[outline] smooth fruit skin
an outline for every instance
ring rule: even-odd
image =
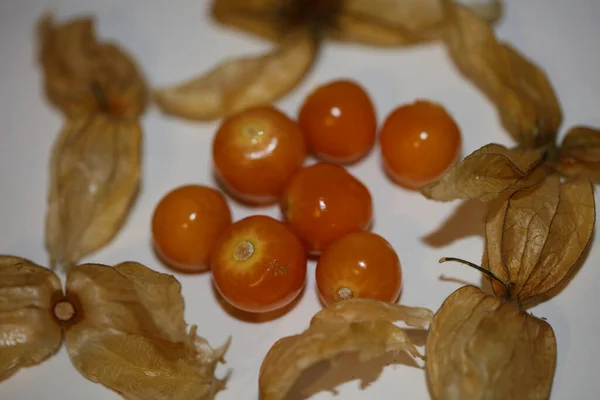
[[[381,128],[380,135],[380,146],[385,169],[392,179],[402,186],[411,189],[417,189],[441,177],[460,155],[462,142],[460,130],[455,122],[442,106],[432,102],[420,100],[413,103],[398,107],[389,114]]]
[[[172,190],[161,199],[155,208],[152,218],[152,234],[154,247],[159,256],[172,268],[188,272],[199,272],[208,269],[210,254],[217,239],[232,222],[231,212],[228,204],[222,193],[212,188],[200,185],[185,185]]]
[[[353,232],[335,241],[322,252],[316,267],[316,280],[319,293],[321,298],[325,304],[330,305],[337,301],[352,298],[362,298],[375,299],[386,302],[394,302],[398,299],[402,286],[402,274],[400,260],[392,246],[382,236],[369,232]]]
[[[294,173],[302,166],[307,154],[305,139],[297,123],[273,106],[260,106],[251,108],[231,116],[224,120],[214,136],[212,149],[214,170],[218,179],[228,192],[241,201],[252,204],[263,204],[276,203],[279,196]]]
[[[299,124],[306,137],[309,148],[316,156],[325,161],[341,164],[350,164],[356,162],[365,156],[375,144],[377,132],[377,121],[375,108],[366,90],[356,82],[346,79],[333,81],[318,87],[307,96],[300,109],[298,119]]]
[[[291,180],[280,201],[280,208],[286,222],[301,239],[310,253],[316,255],[333,241],[351,232],[369,229],[372,219],[372,198],[366,186],[348,172],[344,167],[327,163],[321,162],[302,168]]]
[[[273,218],[262,215],[253,215],[232,224],[220,238],[214,248],[211,258],[211,265],[213,280],[220,294],[233,306],[244,311],[255,313],[274,311],[289,304],[301,293],[306,281],[307,260],[305,250],[301,242],[285,224]]]

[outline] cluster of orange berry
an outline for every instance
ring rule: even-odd
[[[305,285],[308,256],[317,257],[316,278],[319,294],[325,304],[352,297],[371,298],[392,302],[397,301],[402,285],[401,263],[392,246],[382,237],[369,231],[372,219],[372,197],[365,185],[347,171],[344,166],[358,162],[370,153],[378,139],[384,167],[390,178],[403,187],[414,189],[440,177],[459,156],[462,137],[458,126],[442,106],[428,101],[418,101],[400,106],[389,114],[379,130],[375,108],[367,91],[353,80],[337,80],[318,87],[305,98],[296,121],[273,106],[254,107],[226,118],[214,136],[212,150],[214,170],[223,191],[201,185],[188,185],[177,188],[161,199],[154,212],[152,223],[153,242],[158,255],[172,268],[192,272],[211,270],[214,283],[221,295],[236,308],[251,312],[267,312],[286,306],[297,297]],[[283,221],[259,214],[233,222],[229,206],[223,192],[244,203],[257,206],[279,203]],[[311,165],[304,165],[309,152],[321,161]]]

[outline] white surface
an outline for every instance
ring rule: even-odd
[[[117,40],[137,58],[152,85],[177,82],[207,69],[227,56],[266,49],[266,44],[220,27],[205,19],[207,0],[166,1],[2,0],[0,8],[0,252],[24,256],[44,265],[47,259],[43,244],[43,225],[47,185],[47,167],[50,148],[63,119],[47,105],[41,91],[41,75],[34,59],[34,23],[44,10],[55,9],[59,18],[89,12],[96,15],[99,34]],[[496,112],[479,91],[460,77],[438,45],[405,50],[380,50],[328,44],[314,71],[293,93],[277,104],[294,116],[301,98],[316,84],[342,75],[356,79],[367,87],[376,103],[380,121],[393,107],[421,96],[439,101],[449,109],[463,130],[465,154],[491,141],[507,144],[512,143],[498,123]],[[401,303],[437,309],[446,296],[461,284],[438,280],[441,274],[477,283],[480,274],[457,265],[438,265],[437,260],[445,254],[480,261],[482,238],[476,234],[482,227],[477,205],[438,204],[389,184],[380,168],[377,150],[365,161],[349,169],[373,191],[376,216],[375,231],[390,240],[401,258],[405,280]],[[599,33],[600,1],[527,0],[510,2],[498,33],[546,69],[561,99],[565,115],[563,129],[579,122],[600,127],[600,54]],[[130,220],[112,244],[86,260],[110,264],[134,259],[160,271],[168,271],[153,257],[149,244],[149,221],[156,202],[167,191],[181,184],[193,182],[212,184],[209,171],[211,138],[217,124],[195,124],[165,117],[152,108],[144,116],[144,187]],[[313,263],[310,267],[307,291],[298,306],[284,317],[267,323],[242,322],[230,316],[218,304],[210,289],[210,275],[178,276],[183,285],[187,322],[199,324],[199,332],[215,345],[220,345],[228,334],[234,335],[226,366],[234,369],[227,390],[218,395],[219,400],[256,400],[258,368],[268,348],[279,337],[302,331],[319,307],[314,289]],[[584,266],[561,295],[535,308],[534,314],[548,318],[558,337],[558,364],[552,399],[596,399],[600,390],[598,375],[600,314],[597,309],[597,294],[600,287],[600,244],[595,243]],[[64,350],[41,365],[21,371],[0,386],[0,398],[9,400],[83,398],[87,400],[117,399],[118,395],[81,377],[72,366]],[[356,380],[340,386],[340,399],[428,399],[423,371],[402,366],[389,366],[372,386],[362,392]],[[447,234],[444,246],[430,247],[422,239],[440,228],[458,207],[462,210],[452,224],[454,230],[468,236],[456,239]],[[232,204],[235,219],[257,212],[278,216],[276,207],[252,210]],[[330,399],[331,393],[316,394],[315,399]]]

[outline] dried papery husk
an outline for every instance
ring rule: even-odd
[[[531,315],[519,308],[517,303],[509,299],[490,296],[473,286],[466,286],[457,290],[447,298],[436,314],[431,325],[426,348],[426,371],[429,389],[434,400],[544,400],[549,399],[556,365],[557,350],[554,332],[548,323]]]
[[[84,257],[108,244],[120,230],[135,200],[140,182],[141,154],[141,131],[138,121],[130,119],[115,117],[105,114],[94,114],[85,116],[75,117],[67,121],[53,147],[50,166],[50,184],[46,222],[46,246],[49,252],[52,266],[60,265],[67,269]]]
[[[40,20],[37,27],[39,60],[44,72],[44,86],[46,94],[51,102],[69,117],[101,112],[118,116],[137,117],[145,110],[148,96],[145,80],[139,67],[127,53],[114,43],[99,41],[96,36],[94,19],[90,17],[75,18],[61,24],[55,23],[52,14],[46,14]]]
[[[170,87],[156,89],[153,94],[154,101],[164,113],[191,120],[204,121],[221,118],[254,106],[270,104],[291,90],[309,70],[316,56],[317,44],[308,31],[301,30],[290,33],[274,50],[259,56],[247,56],[226,60],[198,78]]]
[[[301,334],[282,338],[273,345],[267,354],[261,366],[259,380],[259,391],[261,400],[276,400],[285,399],[294,384],[304,371],[322,361],[334,362],[338,356],[345,353],[357,352],[359,361],[366,361],[390,352],[406,352],[416,358],[422,358],[421,354],[412,343],[404,329],[392,324],[397,321],[403,321],[409,326],[424,329],[431,320],[433,313],[429,310],[421,308],[414,308],[367,299],[353,299],[339,302],[321,311],[314,316],[308,329]]]
[[[427,198],[440,201],[450,201],[458,199],[475,199],[483,201],[488,201],[521,188],[530,186],[543,179],[548,172],[543,168],[539,168],[545,157],[545,151],[541,149],[530,149],[514,148],[510,149],[498,144],[488,144],[476,150],[461,161],[455,164],[438,180],[426,185],[421,189],[421,193]]]
[[[575,126],[569,130],[563,140],[559,151],[559,155],[553,166],[563,175],[571,177],[587,177],[595,183],[600,183],[600,130],[586,126]]]
[[[297,26],[291,26],[289,18],[293,17],[293,13],[295,9],[294,5],[300,1],[290,0],[213,0],[211,7],[211,17],[216,21],[228,27],[237,29],[242,31],[276,43],[281,41],[291,29],[295,29]],[[302,1],[305,9],[310,6],[306,1]],[[340,1],[335,0],[336,3]]]
[[[483,267],[489,270],[510,286],[509,294],[505,286],[493,281],[494,292],[499,296],[509,296],[526,306],[556,288],[569,274],[579,261],[590,242],[595,224],[595,201],[592,183],[586,178],[562,181],[558,175],[551,175],[535,186],[519,190],[506,199],[494,203],[489,212],[486,223],[485,236],[486,241]]]
[[[559,101],[549,80],[544,71],[507,43],[499,41],[494,34],[492,27],[467,8],[457,4],[450,0],[442,0],[448,21],[447,28],[443,35],[450,57],[461,72],[486,94],[497,107],[504,127],[521,146],[536,147],[548,144],[554,141],[562,120],[562,113]]]
[[[138,263],[126,262],[113,267],[97,264],[84,264],[73,268],[68,272],[66,297],[76,307],[76,316],[65,325],[65,341],[69,356],[73,364],[87,379],[101,384],[129,400],[204,400],[213,399],[216,393],[224,387],[224,382],[214,376],[216,365],[223,360],[229,342],[217,349],[211,348],[206,340],[196,335],[196,325],[189,330],[184,320],[184,304],[179,283],[173,276],[156,272]]]
[[[335,40],[354,42],[375,46],[403,46],[438,40],[444,37],[447,21],[441,0],[400,0],[396,1],[384,0],[342,0],[339,8],[339,12],[328,34]],[[502,9],[502,2],[493,0],[473,3],[466,6],[485,23],[493,24],[500,17]]]
[[[301,25],[307,26],[322,37],[374,46],[401,46],[439,39],[443,33],[445,17],[440,0],[401,0],[397,1],[381,0],[335,0],[331,1],[311,0],[214,0],[212,6],[212,17],[220,23],[274,42],[279,42],[290,31]],[[490,23],[495,22],[501,14],[502,6],[500,1],[492,0],[469,4],[468,7],[477,15]]]
[[[0,381],[7,379],[16,373],[19,369],[39,364],[57,352],[62,342],[62,329],[60,323],[54,316],[54,308],[63,296],[60,280],[54,272],[23,258],[4,255],[0,255]]]

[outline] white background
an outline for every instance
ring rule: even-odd
[[[34,57],[34,24],[43,12],[54,8],[59,19],[82,13],[96,14],[99,35],[116,40],[136,57],[153,86],[178,82],[207,69],[229,56],[266,50],[267,44],[216,25],[205,17],[208,3],[201,0],[172,1],[6,0],[0,1],[0,252],[22,256],[44,265],[48,259],[43,246],[43,227],[47,186],[47,168],[51,145],[61,126],[62,118],[42,98],[41,74]],[[369,90],[377,107],[380,122],[393,107],[420,97],[439,101],[450,111],[463,130],[465,154],[491,141],[506,144],[513,143],[499,125],[494,108],[472,85],[460,77],[440,46],[432,45],[410,49],[372,49],[349,45],[328,44],[311,75],[292,93],[277,104],[294,117],[301,99],[318,83],[342,76],[358,80]],[[404,280],[401,303],[437,309],[446,296],[462,284],[439,280],[441,274],[479,283],[478,273],[457,265],[438,265],[440,256],[458,256],[477,262],[481,256],[482,209],[478,203],[437,204],[392,185],[381,171],[377,150],[367,160],[349,169],[373,192],[376,216],[374,231],[389,239],[402,260]],[[529,0],[509,2],[504,19],[498,27],[499,35],[527,54],[548,72],[561,100],[565,116],[562,132],[575,123],[600,126],[600,1]],[[210,177],[210,143],[217,123],[201,124],[167,118],[151,107],[143,118],[144,134],[143,188],[139,202],[123,230],[110,245],[84,261],[112,264],[126,260],[136,260],[160,271],[167,271],[154,257],[150,248],[149,223],[155,203],[169,190],[184,183],[214,184]],[[240,321],[223,310],[210,290],[210,275],[180,276],[186,303],[186,321],[199,325],[199,332],[215,346],[222,344],[228,334],[234,335],[226,366],[234,369],[226,391],[218,395],[219,400],[256,400],[258,369],[267,350],[277,338],[302,331],[319,307],[314,289],[313,263],[309,265],[308,287],[298,306],[282,318],[263,323]],[[596,399],[600,390],[598,375],[600,314],[597,309],[600,284],[600,245],[594,245],[583,268],[559,296],[533,309],[534,315],[546,317],[558,337],[558,362],[552,399]],[[21,371],[0,386],[0,398],[14,400],[39,399],[118,399],[116,394],[79,376],[63,351],[41,365]],[[423,371],[403,366],[388,366],[377,381],[362,392],[356,379],[339,387],[342,399],[428,399]],[[276,207],[252,210],[231,203],[235,219],[257,212],[278,216]],[[313,399],[329,399],[332,395],[322,391]]]

